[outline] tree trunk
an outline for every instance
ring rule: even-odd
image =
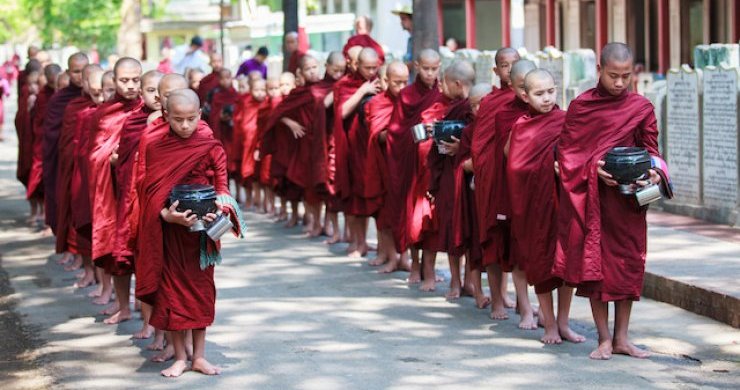
[[[432,49],[436,51],[439,49],[438,22],[438,9],[436,0],[414,0],[413,3],[413,44],[413,53],[414,59],[418,58],[419,53],[425,49]]]
[[[298,32],[298,0],[282,0],[282,7],[284,15],[284,35],[290,32]],[[287,71],[289,59],[289,55],[286,51],[284,46],[283,48],[283,71]]]
[[[142,39],[142,35],[140,27],[141,23],[141,7],[140,0],[123,0],[121,6],[121,24],[119,28],[117,43],[118,55],[122,57],[126,56],[141,60],[143,55]]]

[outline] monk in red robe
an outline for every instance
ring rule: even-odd
[[[530,106],[530,113],[520,118],[512,127],[507,158],[507,179],[511,208],[511,252],[517,254],[518,265],[525,271],[527,282],[534,286],[540,305],[539,321],[544,325],[545,333],[541,340],[545,344],[561,344],[563,339],[578,343],[585,341],[584,337],[572,331],[569,326],[569,312],[573,288],[563,285],[562,279],[552,276],[557,236],[557,203],[558,191],[555,173],[553,169],[555,158],[555,147],[565,120],[565,113],[556,106],[556,87],[552,75],[544,69],[536,69],[528,73],[525,79],[525,94],[520,97]],[[558,288],[558,315],[555,319],[552,292]]]
[[[211,73],[203,77],[198,84],[197,88],[197,92],[202,105],[205,105],[208,96],[210,92],[218,87],[220,82],[220,72],[223,68],[223,57],[218,53],[210,53],[210,65],[212,69]],[[208,120],[207,116],[204,120]]]
[[[305,51],[300,49],[299,44],[299,36],[297,32],[293,31],[285,34],[284,39],[284,46],[285,50],[288,55],[288,60],[287,67],[282,68],[290,73],[295,74],[299,67],[299,62],[302,57],[306,54]]]
[[[348,51],[351,47],[358,46],[364,48],[371,48],[375,50],[379,57],[381,65],[385,63],[385,58],[383,49],[380,44],[373,39],[370,35],[373,27],[373,20],[368,16],[358,16],[354,23],[355,31],[355,35],[349,38],[342,51],[345,57],[349,58]]]
[[[113,282],[116,293],[116,302],[111,309],[116,311],[104,322],[108,324],[116,324],[131,318],[129,299],[130,276],[133,271],[128,263],[116,261],[113,256],[117,231],[117,210],[118,210],[112,164],[116,162],[116,150],[120,142],[123,128],[128,118],[143,107],[141,96],[141,82],[142,68],[138,61],[129,57],[123,57],[117,61],[114,70],[114,80],[116,87],[116,96],[97,110],[91,140],[89,174],[91,195],[92,225],[92,257],[95,264],[113,276]]]
[[[38,81],[41,69],[39,61],[33,60],[28,63],[25,70],[20,76],[23,81],[19,91],[17,110],[14,122],[18,139],[18,155],[16,177],[24,186],[27,191],[33,162],[33,112],[38,102],[39,88]],[[43,221],[43,210],[39,210],[39,202],[28,198],[31,209],[31,213],[27,222],[35,224],[40,212],[42,223]],[[17,83],[21,84],[21,78]]]
[[[160,373],[167,377],[178,377],[188,368],[185,331],[192,330],[193,348],[191,369],[207,375],[218,375],[222,370],[212,365],[205,359],[206,328],[214,321],[216,292],[214,280],[214,266],[222,261],[219,252],[220,243],[200,232],[192,233],[188,229],[198,217],[189,210],[183,212],[177,211],[178,201],[167,206],[167,200],[173,187],[178,184],[213,185],[218,196],[217,207],[233,220],[235,233],[241,237],[242,227],[238,204],[229,194],[225,152],[219,141],[215,139],[205,123],[200,121],[200,105],[196,94],[187,88],[173,92],[168,98],[166,112],[171,131],[148,144],[146,152],[146,171],[141,188],[141,232],[147,232],[139,237],[138,250],[141,266],[145,267],[137,284],[137,297],[154,305],[151,324],[157,328],[171,331],[175,353],[175,360],[172,366]],[[201,218],[208,223],[216,219],[217,215],[209,213]]]
[[[659,158],[657,124],[653,106],[649,100],[628,90],[633,73],[633,57],[630,49],[623,43],[610,43],[602,49],[598,68],[599,80],[597,87],[583,93],[570,104],[558,145],[558,162],[561,182],[558,218],[558,237],[553,275],[564,279],[566,283],[578,286],[577,295],[588,297],[599,337],[599,346],[589,355],[593,359],[610,359],[613,353],[646,359],[651,353],[632,344],[627,336],[632,303],[640,298],[643,282],[647,243],[646,207],[639,206],[634,197],[621,194],[613,177],[602,168],[604,155],[614,147],[644,147],[654,158]],[[637,185],[665,183],[656,169],[651,169],[647,179]],[[609,328],[609,304],[615,302],[615,327],[613,337]]]
[[[70,254],[74,256],[74,262],[66,269],[71,270],[79,268],[83,265],[83,255],[86,249],[78,247],[78,239],[71,215],[72,205],[71,189],[74,172],[74,153],[76,145],[75,138],[80,121],[81,114],[97,107],[96,103],[91,99],[88,93],[89,89],[86,85],[86,80],[94,68],[87,64],[81,72],[71,72],[70,81],[72,85],[79,85],[83,93],[69,102],[64,113],[58,137],[58,160],[56,186],[55,190],[57,207],[56,246],[56,253]],[[85,283],[79,284],[80,287],[85,287],[92,282],[90,273]],[[87,268],[88,273],[91,268]]]
[[[491,296],[491,319],[503,319],[508,318],[505,307],[513,307],[513,302],[507,305],[506,298],[505,279],[501,268],[498,264],[491,244],[495,231],[497,220],[492,195],[494,189],[493,168],[496,157],[494,147],[495,131],[495,117],[501,107],[514,98],[514,93],[511,87],[511,80],[510,73],[512,64],[519,59],[519,53],[513,48],[501,48],[496,53],[494,70],[501,82],[501,88],[496,88],[480,102],[479,115],[477,115],[471,143],[471,154],[474,171],[474,177],[473,182],[478,220],[479,239],[483,252],[482,265],[486,268]]]
[[[105,102],[111,101],[116,95],[116,87],[114,79],[114,71],[106,71],[103,75],[102,81],[103,85],[103,94]]]
[[[350,74],[338,82],[334,88],[334,131],[336,146],[336,192],[343,205],[352,238],[348,251],[349,257],[358,257],[365,256],[369,249],[366,239],[368,218],[377,212],[382,201],[382,195],[369,193],[365,185],[365,163],[367,159],[369,136],[369,131],[360,119],[363,99],[368,99],[380,91],[380,83],[377,77],[379,62],[378,54],[372,48],[364,48],[358,56],[357,72]]]
[[[266,81],[261,79],[253,82],[246,96],[240,100],[235,113],[234,120],[234,125],[235,131],[242,133],[241,142],[242,142],[240,164],[240,174],[243,180],[242,184],[246,187],[247,197],[247,204],[253,203],[258,212],[264,212],[265,207],[262,194],[263,188],[259,178],[259,162],[255,158],[255,153],[257,149],[258,135],[258,117],[259,111],[271,105],[267,95]]]
[[[277,212],[275,206],[275,194],[274,189],[275,185],[270,173],[272,155],[262,155],[260,151],[262,142],[264,135],[266,126],[270,118],[270,114],[274,111],[281,101],[283,97],[280,86],[280,79],[275,77],[267,78],[266,85],[266,91],[269,104],[259,109],[257,113],[256,126],[257,131],[256,136],[254,158],[256,163],[255,172],[256,177],[264,191],[262,211],[271,216],[277,216]]]
[[[274,157],[270,151],[269,156],[270,154],[269,175],[274,187],[275,193],[279,196],[281,205],[280,210],[278,213],[276,222],[287,221],[286,227],[293,227],[299,222],[298,210],[299,196],[296,196],[295,191],[290,191],[290,193],[284,188],[277,186],[280,184],[274,175],[272,170],[273,164],[272,160]],[[282,100],[290,94],[293,89],[297,87],[297,79],[294,73],[285,72],[280,75],[279,81],[282,98],[278,104],[282,103]],[[288,219],[288,202],[291,206],[291,215]],[[266,128],[262,130],[266,135]],[[273,116],[272,110],[269,116]]]
[[[229,169],[230,180],[235,182],[236,194],[236,199],[240,199],[240,192],[241,185],[240,172],[236,168],[234,148],[233,114],[235,105],[239,96],[236,90],[233,86],[233,78],[230,70],[223,68],[219,73],[219,86],[211,91],[208,97],[209,101],[210,111],[208,123],[215,135],[223,144],[227,154],[227,169]]]
[[[438,79],[441,63],[441,59],[437,51],[424,49],[419,55],[418,59],[414,63],[417,75],[416,81],[402,90],[400,96],[400,108],[395,111],[387,135],[387,161],[390,174],[390,196],[397,201],[390,204],[393,221],[393,234],[397,252],[404,253],[412,246],[412,240],[410,232],[410,222],[413,217],[413,205],[410,200],[412,189],[412,183],[417,172],[416,168],[418,161],[417,148],[410,128],[422,122],[422,113],[430,107],[438,98],[441,94],[438,83]],[[411,272],[408,280],[409,284],[417,284],[421,282],[421,266],[418,250],[411,250],[412,257]]]
[[[409,265],[406,259],[401,259],[400,255],[396,252],[392,234],[393,222],[389,205],[394,201],[388,188],[390,181],[390,173],[388,169],[386,142],[388,129],[393,113],[399,106],[400,102],[399,97],[402,89],[406,87],[409,75],[407,66],[398,60],[387,65],[386,77],[388,88],[385,92],[375,96],[368,101],[364,108],[364,114],[367,127],[370,133],[368,160],[366,164],[368,170],[366,187],[371,196],[383,196],[383,203],[380,207],[375,218],[378,237],[378,250],[376,259],[371,261],[369,265],[376,266],[387,264],[379,271],[383,273],[390,273],[399,270],[408,270]]]
[[[200,91],[199,90],[200,84],[205,75],[201,70],[197,69],[190,69],[187,74],[187,79],[189,88],[196,92]]]
[[[69,73],[65,72],[61,72],[57,77],[55,85],[57,85],[56,86],[55,90],[58,91],[67,87],[71,83],[71,79]]]

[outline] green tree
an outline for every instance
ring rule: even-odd
[[[16,39],[29,29],[30,25],[30,21],[25,15],[25,10],[21,1],[23,0],[0,0],[0,29],[0,42],[5,42],[11,40]]]

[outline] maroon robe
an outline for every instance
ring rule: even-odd
[[[530,114],[522,117],[512,126],[506,174],[511,208],[511,244],[512,254],[516,256],[516,262],[521,269],[525,271],[528,283],[535,286],[536,294],[547,293],[560,286],[563,282],[552,275],[557,237],[557,222],[558,184],[554,170],[555,148],[565,121],[565,112],[556,107],[551,112],[544,114]]]
[[[246,183],[259,182],[259,162],[254,159],[254,154],[258,147],[258,115],[260,111],[271,106],[270,99],[266,98],[260,102],[249,95],[240,101],[239,107],[235,115],[234,120],[235,132],[239,131],[242,135],[241,140],[241,158],[239,164],[241,177]]]
[[[370,99],[364,107],[367,126],[370,133],[368,159],[366,163],[367,171],[365,187],[369,197],[382,197],[383,201],[375,218],[377,230],[391,229],[393,225],[392,214],[388,205],[394,201],[390,196],[388,189],[390,178],[386,156],[387,152],[385,143],[380,142],[381,133],[388,129],[394,112],[399,105],[399,99],[386,91]]]
[[[288,64],[287,71],[291,73],[296,74],[297,71],[299,67],[301,58],[306,54],[305,52],[299,49],[290,54]]]
[[[233,127],[231,119],[222,120],[222,114],[228,105],[233,109],[236,102],[239,96],[236,90],[232,87],[226,89],[219,87],[213,91],[210,102],[211,108],[208,123],[214,134],[223,144],[227,155],[227,161],[233,161],[232,151],[233,145]],[[234,174],[231,170],[229,173]]]
[[[646,207],[640,207],[634,198],[622,195],[616,187],[607,187],[597,175],[597,164],[612,147],[644,146],[652,156],[659,156],[657,141],[658,131],[654,108],[648,99],[626,90],[620,96],[612,96],[600,83],[596,88],[586,91],[570,104],[558,145],[558,159],[562,182],[558,218],[558,239],[553,274],[564,279],[566,283],[578,285],[578,294],[602,301],[638,300],[642,290],[647,243]]]
[[[430,107],[441,94],[437,84],[430,88],[426,87],[418,78],[414,83],[406,87],[401,91],[399,109],[395,111],[387,134],[388,167],[391,179],[389,189],[391,198],[398,200],[389,205],[394,225],[393,234],[397,252],[402,253],[407,249],[411,243],[408,226],[408,221],[412,217],[413,207],[407,200],[412,189],[412,183],[416,173],[417,157],[416,148],[411,131],[411,127],[421,122],[421,115],[423,111]]]
[[[16,177],[26,188],[28,187],[32,164],[33,164],[33,121],[31,109],[28,104],[28,100],[30,95],[27,84],[21,90],[18,99],[18,106],[14,122],[18,141],[18,152]]]
[[[89,96],[85,95],[76,98],[69,102],[64,113],[61,130],[59,134],[58,147],[58,164],[56,193],[57,207],[56,240],[56,253],[70,252],[78,254],[76,231],[73,227],[72,220],[72,199],[71,195],[74,171],[75,138],[77,129],[80,123],[80,114],[91,108],[96,106]]]
[[[342,105],[367,81],[357,74],[350,74],[339,80],[334,86],[334,132],[336,148],[336,194],[343,205],[343,211],[350,215],[368,217],[376,213],[383,200],[382,194],[374,194],[366,189],[366,175],[373,173],[366,170],[370,134],[368,128],[360,119],[361,103],[346,118],[342,119]]]
[[[466,261],[470,262],[473,269],[483,270],[482,261],[482,250],[480,245],[477,210],[474,191],[471,187],[473,174],[465,171],[464,164],[471,156],[471,146],[477,118],[464,128],[460,141],[460,146],[454,162],[455,183],[454,181],[455,191],[453,213],[454,222],[459,228],[454,230],[454,244],[458,252],[466,251]]]
[[[276,183],[271,174],[273,155],[263,148],[263,143],[267,130],[266,128],[272,116],[272,112],[277,109],[283,98],[282,95],[274,98],[269,98],[270,104],[267,106],[260,109],[257,114],[257,133],[256,148],[260,151],[259,172],[259,179],[261,184],[274,189],[276,185]]]
[[[77,244],[77,249],[80,254],[87,257],[92,257],[92,220],[90,198],[91,198],[89,180],[89,146],[95,115],[99,106],[93,106],[79,113],[79,123],[75,130],[75,140],[74,161],[71,188],[71,222],[76,232]]]
[[[71,84],[56,93],[55,93],[49,101],[47,110],[43,126],[43,175],[45,212],[46,222],[56,234],[57,226],[57,181],[59,153],[59,139],[62,128],[63,117],[69,103],[74,99],[82,96],[82,88]]]
[[[343,49],[342,53],[344,54],[345,58],[349,58],[349,49],[355,46],[359,46],[365,48],[371,48],[375,50],[378,55],[380,59],[380,66],[385,62],[385,58],[384,51],[381,46],[371,36],[367,34],[358,34],[349,38]]]
[[[43,183],[44,143],[44,123],[49,102],[54,93],[53,88],[46,86],[39,93],[32,111],[31,110],[32,122],[32,163],[30,169],[27,190],[27,198],[43,199],[45,187]]]
[[[488,247],[488,252],[483,254],[483,266],[490,265],[497,261],[495,253],[491,253],[491,243],[494,238],[498,222],[496,214],[496,207],[493,196],[495,186],[494,177],[496,156],[495,139],[495,121],[496,115],[501,108],[515,96],[514,92],[509,88],[495,89],[481,100],[471,144],[471,155],[474,167],[474,179],[476,206],[478,218],[479,240],[481,244]]]
[[[197,91],[196,91],[200,100],[201,107],[205,105],[208,96],[211,91],[218,87],[220,82],[219,80],[220,78],[219,73],[215,71],[207,75],[202,78]]]

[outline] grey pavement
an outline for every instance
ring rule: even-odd
[[[655,352],[652,358],[643,361],[616,355],[611,361],[590,361],[587,356],[597,343],[587,301],[575,297],[572,311],[573,327],[588,337],[586,344],[541,345],[541,331],[519,331],[513,310],[510,320],[494,322],[468,298],[452,303],[444,301],[445,286],[441,282],[436,293],[427,294],[405,284],[405,274],[379,275],[363,261],[342,256],[343,247],[327,247],[318,240],[303,240],[299,229],[286,230],[260,215],[248,214],[249,231],[245,240],[225,239],[223,264],[215,269],[218,294],[216,323],[208,330],[207,358],[225,368],[222,377],[207,377],[190,372],[175,380],[158,376],[162,364],[149,363],[144,341],[131,340],[130,335],[141,325],[137,319],[115,326],[105,325],[86,295],[88,291],[71,288],[75,278],[56,265],[52,239],[23,226],[27,209],[20,186],[15,180],[15,141],[0,143],[0,262],[14,292],[1,298],[0,315],[13,315],[22,322],[14,333],[3,331],[0,349],[9,349],[8,336],[19,342],[8,359],[0,362],[0,388],[119,389],[179,389],[183,388],[244,389],[399,389],[522,388],[537,386],[548,388],[592,388],[597,387],[687,389],[740,387],[740,330],[668,305],[645,299],[634,306],[631,330],[635,342]],[[651,255],[674,248],[674,235],[650,229]],[[444,255],[438,258],[440,274],[446,267]]]

